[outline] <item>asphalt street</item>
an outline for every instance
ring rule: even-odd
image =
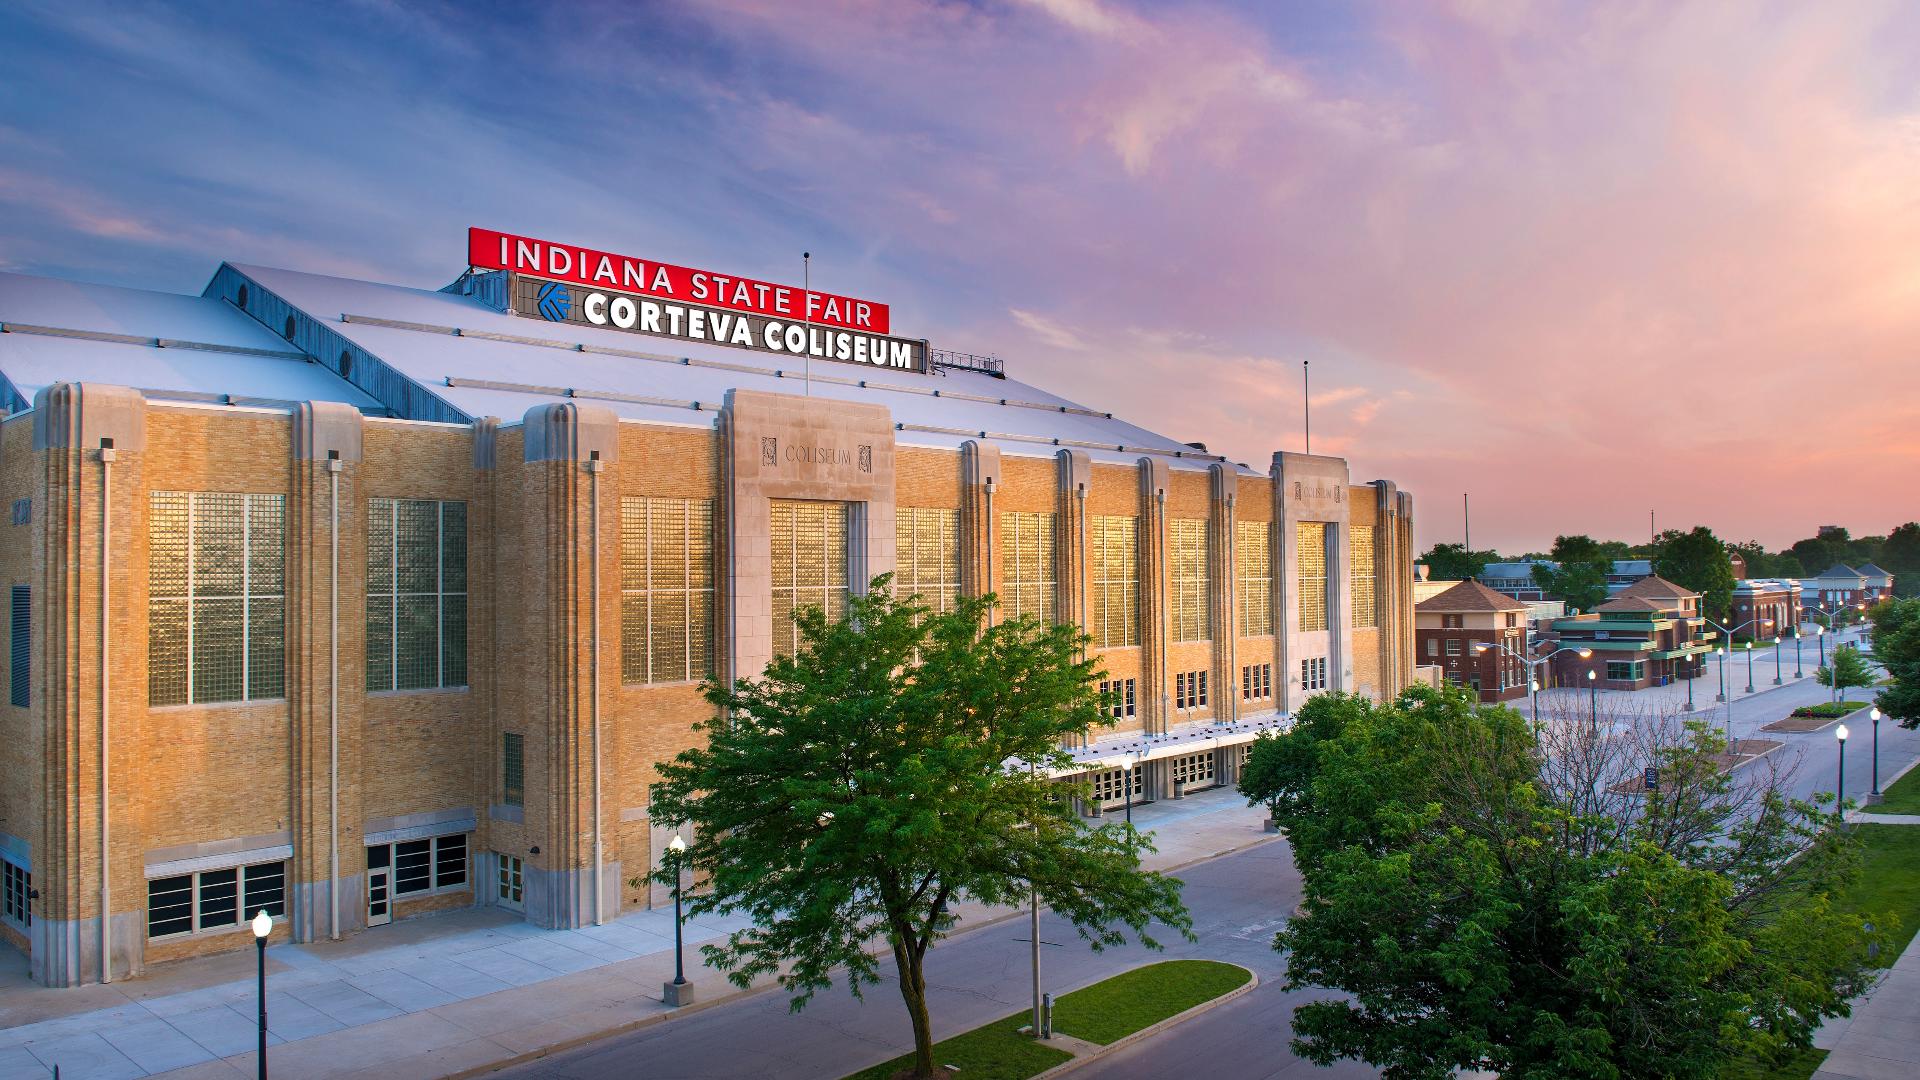
[[[1203,1017],[1209,1036],[1196,1042],[1184,1028],[1153,1042],[1190,1047],[1177,1072],[1201,1067],[1220,1077],[1374,1076],[1373,1070],[1352,1066],[1326,1071],[1294,1058],[1287,1049],[1291,1008],[1314,994],[1282,992],[1283,958],[1271,949],[1272,935],[1299,898],[1300,884],[1284,841],[1271,842],[1182,871],[1197,942],[1168,938],[1163,954],[1133,946],[1094,954],[1065,922],[1042,913],[1044,984],[1055,995],[1155,959],[1193,956],[1231,960],[1255,970],[1263,981],[1257,990]],[[835,1078],[910,1050],[909,1025],[894,982],[889,977],[858,1001],[842,989],[822,994],[800,1013],[789,1012],[785,993],[766,992],[526,1065],[503,1076],[595,1080],[641,1076],[671,1080],[702,1078]],[[931,1007],[938,1038],[1023,1010],[1031,1001],[1026,919],[1016,919],[964,934],[935,948],[927,960]],[[1158,1052],[1090,1068],[1080,1075],[1165,1076]]]

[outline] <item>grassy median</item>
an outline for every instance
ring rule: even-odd
[[[1060,997],[1054,1007],[1054,1032],[1104,1046],[1231,991],[1249,981],[1251,973],[1235,965],[1206,960],[1171,960],[1137,968]],[[1072,1054],[1029,1037],[1018,1030],[1030,1023],[1030,1012],[1023,1011],[934,1044],[935,1066],[956,1066],[964,1080],[1026,1080],[1070,1059]],[[910,1053],[850,1075],[846,1080],[883,1080],[912,1065]]]

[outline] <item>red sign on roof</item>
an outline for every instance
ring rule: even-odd
[[[889,306],[859,299],[673,265],[477,228],[469,229],[469,264],[477,268],[500,270],[759,315],[883,334],[890,333]]]

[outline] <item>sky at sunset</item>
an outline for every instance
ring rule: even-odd
[[[1012,375],[1264,469],[1274,449],[1301,449],[1301,361],[1312,361],[1313,449],[1350,458],[1356,480],[1390,477],[1415,494],[1420,545],[1459,538],[1461,492],[1472,492],[1474,544],[1517,554],[1571,531],[1638,541],[1653,509],[1662,528],[1708,524],[1724,537],[1782,546],[1829,522],[1869,535],[1920,515],[1920,5],[1899,2],[1534,4],[1508,0],[1134,4],[1113,0],[952,3],[724,0],[713,4],[151,5],[9,2],[0,13],[0,269],[198,293],[222,258],[438,288],[463,269],[466,226],[479,225],[766,279],[799,279],[801,250],[812,250],[814,287],[891,303],[896,332],[1004,358]]]

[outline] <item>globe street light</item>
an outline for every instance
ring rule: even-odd
[[[1748,681],[1745,692],[1750,694],[1755,692],[1753,681],[1753,641],[1750,637],[1745,643],[1745,650],[1747,659]]]
[[[675,977],[665,988],[666,1003],[675,1007],[691,1004],[693,997],[691,988],[684,974],[681,889],[682,881],[682,862],[687,846],[683,838],[676,833],[667,844],[667,860],[672,866],[674,879],[672,889],[674,904],[675,946]],[[822,826],[831,821],[831,812],[822,815]]]
[[[1848,738],[1848,730],[1845,724],[1840,724],[1836,731],[1839,751],[1838,764],[1838,790],[1836,796],[1836,811],[1844,820],[1844,799],[1845,744]]]
[[[1776,676],[1772,684],[1778,686],[1783,685],[1783,654],[1782,643],[1776,635],[1773,646],[1776,660]]]
[[[1590,667],[1586,675],[1590,686],[1590,723],[1596,735],[1597,733],[1597,671]]]
[[[1715,649],[1720,686],[1720,690],[1716,697],[1717,702],[1727,702],[1725,668],[1727,648],[1724,642]]]
[[[1802,662],[1802,635],[1797,626],[1794,632],[1794,638],[1796,649],[1796,679],[1804,678],[1804,674]]]
[[[260,1080],[267,1080],[267,1050],[268,1028],[266,997],[265,946],[272,929],[272,919],[263,907],[250,923],[257,947],[258,1011],[258,1031],[257,1074]]]

